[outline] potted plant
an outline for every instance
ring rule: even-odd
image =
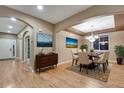
[[[88,45],[86,44],[84,44],[80,46],[80,48],[82,51],[83,53],[84,48],[87,52],[88,48]]]
[[[118,46],[115,46],[115,52],[117,59],[117,64],[122,64],[124,56],[124,46],[120,45],[116,45]]]

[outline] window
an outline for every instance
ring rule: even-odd
[[[94,49],[99,50],[109,50],[109,41],[108,43],[109,39],[108,35],[101,35],[103,36],[99,36],[99,38],[94,41],[93,45]]]

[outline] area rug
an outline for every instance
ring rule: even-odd
[[[83,67],[81,72],[79,71],[80,67],[78,66],[70,66],[66,68],[67,70],[75,72],[75,73],[89,77],[99,80],[106,82],[108,81],[108,79],[110,72],[110,68],[107,69],[105,73],[101,70],[103,69],[95,69],[95,71],[93,70],[88,70],[88,74],[86,73],[86,69],[84,68]]]

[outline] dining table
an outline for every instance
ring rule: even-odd
[[[89,57],[89,58],[92,62],[89,67],[89,69],[94,69],[95,71],[95,64],[94,61],[93,63],[94,59],[99,59],[100,57],[98,56],[104,53],[102,52],[89,52],[87,53]]]
[[[99,58],[99,54],[100,55],[103,53],[101,52],[88,52],[88,55],[90,60],[94,60],[94,58]]]

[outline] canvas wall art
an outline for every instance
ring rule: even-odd
[[[78,39],[66,37],[66,48],[78,48]]]
[[[42,33],[38,33],[37,36],[37,47],[52,47],[52,35]]]

